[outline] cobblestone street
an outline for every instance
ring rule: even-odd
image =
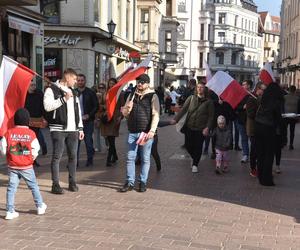
[[[21,217],[11,221],[4,221],[7,177],[5,166],[1,167],[0,176],[0,249],[88,249],[231,249],[257,250],[262,249],[300,249],[300,158],[299,153],[300,147],[299,132],[296,127],[295,151],[283,150],[282,174],[275,176],[275,187],[264,187],[259,185],[256,179],[249,176],[249,168],[240,164],[240,152],[232,151],[230,173],[218,176],[214,172],[214,162],[205,156],[200,164],[199,173],[191,174],[190,160],[185,151],[180,147],[183,143],[183,137],[176,132],[174,127],[159,128],[159,150],[162,162],[162,172],[157,172],[153,161],[146,193],[130,192],[124,194],[116,191],[124,183],[126,151],[126,125],[123,121],[120,137],[116,139],[119,161],[114,167],[109,168],[105,166],[106,150],[95,153],[94,167],[85,167],[85,147],[82,143],[81,159],[78,173],[79,193],[73,193],[66,191],[64,195],[54,195],[50,193],[51,187],[50,164],[51,154],[38,158],[42,166],[36,170],[43,197],[48,206],[45,216],[37,216],[31,194],[22,180],[16,196],[16,207]],[[67,189],[66,155],[61,165],[61,182],[63,187]]]

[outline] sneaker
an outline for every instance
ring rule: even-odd
[[[250,172],[250,176],[255,177],[257,177],[257,170],[256,169],[252,169]]]
[[[139,186],[138,192],[146,192],[147,188],[146,190],[146,184],[142,182],[141,183],[140,181]]]
[[[246,155],[244,155],[241,160],[241,163],[247,163],[248,159],[248,156]]]
[[[19,213],[15,211],[11,212],[7,211],[6,214],[5,220],[6,219],[7,220],[11,220],[16,218],[19,217]]]
[[[192,167],[192,173],[197,173],[198,171],[198,167],[194,165]]]
[[[215,173],[219,175],[222,174],[221,168],[220,167],[216,167],[215,172]]]
[[[60,187],[59,183],[53,183],[51,193],[56,194],[63,194],[64,192],[64,190]]]
[[[69,189],[68,187],[69,191],[74,192],[78,192],[79,189],[75,182],[70,182],[69,185]]]
[[[126,182],[120,190],[119,188],[119,192],[123,192],[132,191],[134,189],[134,185],[130,184],[127,182]]]
[[[47,210],[47,205],[44,203],[42,203],[42,206],[37,208],[37,213],[38,215],[42,215],[45,214],[46,208]]]
[[[281,172],[280,166],[277,165],[276,168],[275,172],[277,173],[275,174],[280,174]]]

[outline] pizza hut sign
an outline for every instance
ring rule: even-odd
[[[44,45],[46,46],[53,43],[57,43],[58,45],[62,45],[73,46],[77,45],[80,40],[82,40],[83,39],[79,36],[77,37],[73,37],[69,35],[64,34],[64,35],[60,37],[50,36],[45,36],[44,39]]]

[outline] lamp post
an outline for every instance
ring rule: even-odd
[[[93,37],[92,40],[92,47],[94,47],[94,46],[97,42],[105,40],[109,40],[113,38],[114,30],[115,32],[116,25],[113,21],[112,19],[107,25],[109,36],[110,37],[101,38],[97,38]]]

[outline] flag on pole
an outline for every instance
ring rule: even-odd
[[[206,82],[207,82],[212,78],[212,74],[210,70],[209,66],[206,61],[205,59],[204,62],[204,68],[206,72]]]
[[[269,62],[266,62],[262,70],[260,71],[259,78],[265,85],[269,85],[270,83],[275,82],[275,78],[273,73],[272,66]]]
[[[36,73],[30,69],[6,56],[3,56],[3,58],[0,70],[0,136],[4,135],[8,129],[14,126],[14,115],[17,109],[24,107],[26,97],[28,88],[33,77]]]
[[[248,92],[234,79],[228,74],[222,71],[218,71],[206,85],[207,87],[213,91],[223,100],[229,103],[233,109],[235,109],[237,105],[241,102],[244,97],[248,95]]]
[[[146,71],[151,60],[153,54],[149,54],[137,67],[130,70],[125,74],[122,74],[122,76],[119,80],[116,85],[115,85],[110,89],[108,91],[106,97],[106,104],[108,120],[110,120],[113,116],[118,99],[124,85],[128,82],[135,79]]]

